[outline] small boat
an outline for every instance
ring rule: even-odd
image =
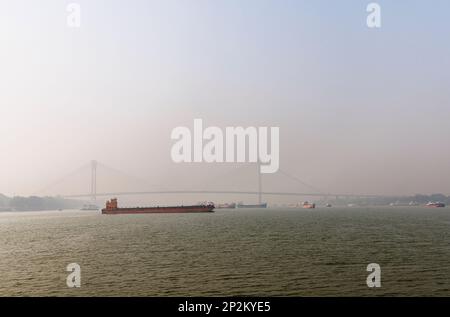
[[[333,206],[329,203],[328,203],[324,206],[328,208],[332,207]]]
[[[237,208],[267,208],[267,203],[255,204],[244,204],[241,202],[237,204]]]
[[[440,202],[430,202],[426,204],[426,207],[437,208],[442,208],[446,206],[444,203]]]
[[[235,209],[236,207],[236,203],[224,203],[222,204],[218,204],[216,207],[216,209]]]
[[[304,209],[314,209],[316,207],[315,204],[316,203],[310,203],[307,201],[303,202],[303,205],[302,205]]]
[[[414,202],[410,201],[412,202],[407,203],[399,201],[397,201],[393,203],[388,204],[391,206],[396,207],[416,206],[415,205]]]
[[[98,211],[100,208],[97,206],[93,204],[86,204],[79,210],[88,211]]]

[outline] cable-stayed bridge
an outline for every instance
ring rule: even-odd
[[[264,196],[286,196],[309,197],[321,197],[325,198],[332,197],[337,199],[342,198],[372,198],[381,197],[381,195],[360,194],[330,193],[324,192],[294,176],[284,171],[280,170],[278,173],[300,184],[304,187],[308,188],[308,191],[263,191],[263,187],[261,174],[259,172],[259,167],[255,169],[258,179],[257,190],[219,189],[180,189],[174,188],[161,190],[157,189],[147,190],[146,180],[135,177],[101,163],[94,160],[77,169],[55,182],[49,185],[44,189],[38,192],[41,193],[52,187],[56,187],[67,179],[78,174],[82,171],[89,170],[90,179],[89,184],[85,183],[86,190],[81,192],[63,193],[55,193],[59,196],[66,198],[89,198],[95,202],[98,197],[108,197],[140,195],[182,194],[221,194],[244,195],[254,195],[258,197],[258,202],[261,203]],[[98,191],[98,172],[99,168],[122,177],[137,180],[142,184],[142,190],[129,190],[125,191],[121,190]]]

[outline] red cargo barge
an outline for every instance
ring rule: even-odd
[[[136,214],[159,213],[194,213],[209,212],[213,212],[214,208],[213,204],[200,205],[184,206],[179,206],[157,207],[143,207],[121,208],[118,207],[117,199],[114,198],[106,202],[106,208],[102,209],[102,214]]]

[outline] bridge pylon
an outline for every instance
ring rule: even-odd
[[[97,190],[97,181],[96,183],[97,177],[97,161],[93,160],[91,162],[91,199],[94,204],[96,202]]]

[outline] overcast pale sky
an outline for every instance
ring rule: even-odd
[[[67,28],[66,4],[74,1],[44,0],[0,0],[0,193],[28,195],[93,159],[166,187],[193,187],[192,179],[202,182],[220,175],[234,166],[176,165],[170,159],[170,131],[181,124],[192,128],[193,118],[202,118],[205,125],[226,126],[280,126],[280,168],[328,192],[385,194],[450,193],[450,2],[445,0],[419,0],[378,1],[382,9],[382,28],[368,29],[366,23],[368,1],[295,1],[241,0],[77,1],[81,6],[81,28]],[[286,183],[280,175],[272,175],[266,178],[266,189],[286,189]],[[232,186],[249,180],[237,175]]]

